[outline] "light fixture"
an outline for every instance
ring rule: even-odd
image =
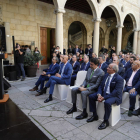
[[[131,24],[127,24],[126,27],[127,32],[129,32],[130,31],[132,27]]]
[[[107,27],[111,27],[111,25],[113,22],[113,20],[109,20],[111,19],[107,20],[106,19],[106,23]]]

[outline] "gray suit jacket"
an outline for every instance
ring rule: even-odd
[[[82,85],[80,86],[84,86],[86,88],[89,83],[89,88],[88,86],[87,90],[91,91],[95,90],[95,92],[98,88],[101,82],[104,75],[104,71],[102,69],[98,68],[96,70],[93,75],[91,79],[90,78],[91,74],[93,70],[90,68],[89,68],[87,72],[86,78],[85,79]]]

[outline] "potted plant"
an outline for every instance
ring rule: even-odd
[[[36,63],[42,60],[43,60],[44,57],[39,53],[38,53],[30,52],[32,53],[28,53],[28,54],[24,56],[24,64],[26,73],[28,77],[35,77],[36,75],[37,67]]]

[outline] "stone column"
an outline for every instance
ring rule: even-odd
[[[138,36],[138,31],[136,30],[134,30],[134,34],[133,45],[133,50],[134,54],[137,54],[137,48]]]
[[[56,46],[59,46],[60,48],[61,53],[63,54],[63,13],[65,13],[65,11],[63,10],[59,11],[61,10],[57,10],[55,11],[56,15],[56,32],[55,30],[56,38]]]
[[[94,32],[93,45],[93,52],[96,53],[97,57],[98,56],[99,50],[99,32],[100,24],[101,20],[100,19],[96,19],[95,21],[94,19]]]
[[[137,54],[140,54],[140,30],[138,33],[138,39],[137,50]]]
[[[118,30],[117,41],[117,55],[119,55],[120,50],[121,52],[122,40],[122,30],[123,26],[117,26]]]

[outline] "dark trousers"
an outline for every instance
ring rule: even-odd
[[[49,77],[47,76],[40,75],[39,79],[38,80],[35,85],[38,86],[40,85],[40,90],[42,90],[44,86],[44,82],[49,80]],[[41,84],[41,85],[40,85]]]
[[[52,76],[48,79],[50,80],[46,83],[45,87],[49,88],[50,86],[50,89],[49,94],[53,94],[55,84],[65,84],[65,81],[58,77]]]
[[[77,75],[72,75],[71,78],[71,82],[70,86],[74,86],[74,85],[76,78]]]
[[[134,110],[135,109],[136,97],[138,93],[137,92],[136,90],[135,93],[131,94],[129,94],[129,101],[130,103],[129,110]],[[131,87],[130,87],[126,86],[123,91],[124,92],[128,92],[133,88]]]
[[[109,98],[105,100],[104,105],[105,112],[104,117],[104,121],[108,121],[109,118],[111,113],[112,107],[111,108],[112,104],[115,104],[116,102],[116,101],[115,97],[111,97],[113,98]],[[90,112],[93,112],[93,114],[96,118],[97,114],[96,107],[96,103],[98,96],[97,98],[97,93],[93,94],[90,94],[89,97],[89,102]]]
[[[16,63],[16,67],[17,75],[19,78],[21,75],[21,71],[22,73],[23,78],[25,78],[25,75],[24,64],[22,63]]]

